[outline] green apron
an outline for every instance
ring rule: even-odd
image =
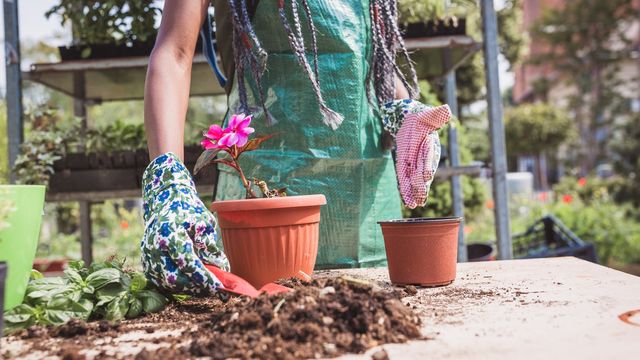
[[[322,93],[329,108],[345,116],[342,125],[335,131],[323,124],[317,101],[307,77],[293,55],[278,15],[277,0],[260,0],[252,21],[257,35],[269,56],[262,83],[268,109],[278,123],[266,127],[263,115],[260,111],[252,123],[257,135],[279,133],[277,137],[265,142],[260,150],[245,154],[241,163],[247,174],[264,180],[273,187],[287,187],[288,195],[325,194],[328,204],[322,209],[319,250],[316,268],[384,266],[386,262],[383,239],[377,221],[401,218],[401,205],[391,153],[382,149],[381,140],[382,126],[376,109],[369,103],[366,92],[366,79],[369,68],[367,60],[371,50],[369,4],[367,0],[335,0],[309,1],[318,35],[319,75]],[[221,165],[216,200],[243,198],[244,191],[236,174]],[[229,69],[229,41],[231,30],[228,22],[221,25],[217,14],[218,42],[223,54],[223,67]],[[248,89],[249,103],[259,108],[256,85],[248,70],[244,80]],[[229,107],[233,112],[238,105],[237,79],[230,88]],[[306,31],[306,18],[302,16],[303,27]],[[309,38],[305,31],[305,41]]]

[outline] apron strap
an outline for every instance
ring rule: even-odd
[[[227,83],[227,79],[222,72],[218,63],[216,52],[216,45],[215,34],[213,28],[212,18],[208,14],[205,16],[205,20],[201,28],[200,33],[201,37],[203,41],[203,53],[207,61],[213,70],[219,82],[220,86],[224,88]]]

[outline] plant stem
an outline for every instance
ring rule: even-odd
[[[236,158],[234,158],[233,161],[235,165],[235,167],[238,172],[244,187],[246,191],[246,198],[248,199],[253,198],[257,198],[257,197],[251,188],[251,184],[250,183],[246,178],[244,173],[241,167]]]

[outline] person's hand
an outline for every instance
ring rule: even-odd
[[[228,263],[216,233],[216,219],[204,205],[198,196],[190,173],[175,154],[168,153],[158,157],[149,164],[143,176],[142,185],[143,189],[145,230],[141,244],[143,269],[146,275],[156,286],[174,293],[201,294],[216,292],[222,285],[218,278],[205,268],[204,264],[213,265],[224,270],[228,270]]]
[[[451,119],[451,113],[447,104],[438,107],[422,109],[418,111],[406,113],[396,135],[396,171],[401,195],[406,206],[412,208],[424,205],[440,159],[440,143],[437,130]]]

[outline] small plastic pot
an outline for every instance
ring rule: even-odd
[[[217,213],[222,235],[224,250],[229,260],[232,273],[241,277],[257,288],[282,278],[297,277],[303,279],[311,275],[316,261],[318,246],[320,214],[320,207],[326,204],[325,195],[306,195],[300,196],[220,201],[212,203],[211,210]]]
[[[385,221],[380,222],[385,243],[390,279],[393,284],[402,285],[437,286],[447,285],[453,282],[456,276],[457,252],[457,245],[459,229],[462,218],[458,217],[447,217],[445,218],[420,218]]]

